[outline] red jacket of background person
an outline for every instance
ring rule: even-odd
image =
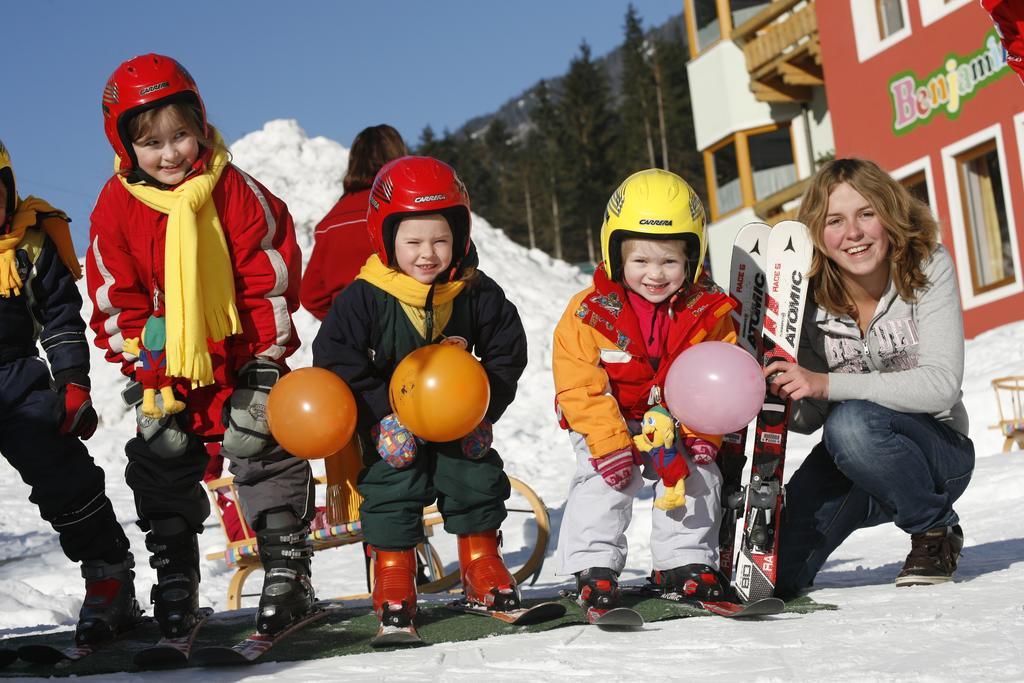
[[[301,282],[300,298],[302,306],[321,321],[326,317],[334,297],[353,281],[368,258],[374,251],[368,234],[366,221],[369,193],[369,188],[352,193],[345,194],[318,224],[315,229],[313,250]]]
[[[990,14],[1001,35],[1003,44],[1008,53],[1008,63],[1024,82],[1024,0],[982,0],[982,5]]]

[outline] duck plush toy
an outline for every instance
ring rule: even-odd
[[[678,434],[675,420],[665,408],[659,405],[652,408],[645,413],[641,422],[641,433],[634,437],[634,443],[638,450],[651,455],[655,470],[666,486],[666,494],[654,501],[655,507],[667,511],[683,506],[685,502],[685,489],[684,478],[690,474],[686,459],[677,446]]]

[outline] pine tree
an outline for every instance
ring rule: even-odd
[[[656,166],[652,119],[654,105],[652,95],[654,88],[653,75],[645,57],[645,40],[640,19],[632,2],[627,9],[624,31],[622,81],[622,97],[620,101],[619,112],[623,127],[622,161],[625,171],[633,171]]]
[[[608,78],[603,68],[592,60],[590,46],[585,41],[580,45],[580,54],[571,61],[569,71],[564,80],[564,91],[559,108],[566,134],[564,153],[566,164],[571,171],[567,197],[569,201],[566,223],[570,230],[573,257],[595,261],[599,253],[595,246],[604,206],[613,189],[618,172],[612,158],[615,144],[617,119],[610,106]]]
[[[706,197],[705,178],[702,154],[697,150],[692,117],[692,109],[686,64],[689,58],[688,48],[680,27],[676,26],[667,40],[657,41],[657,52],[662,73],[666,125],[670,162],[669,169],[683,177],[701,197]]]
[[[533,148],[537,152],[540,162],[538,170],[541,171],[545,197],[550,218],[548,223],[551,243],[551,253],[557,259],[563,259],[562,221],[561,208],[563,158],[560,152],[566,137],[559,113],[551,99],[546,82],[542,80],[536,89],[537,105],[532,116],[537,129],[532,135],[537,136],[537,141]]]

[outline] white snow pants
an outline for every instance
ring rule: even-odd
[[[593,567],[606,567],[620,573],[625,567],[627,552],[626,530],[631,520],[633,499],[648,480],[655,480],[655,498],[665,495],[665,485],[657,476],[649,457],[645,454],[642,468],[634,465],[632,478],[626,490],[617,491],[608,485],[589,462],[591,455],[584,436],[570,430],[569,435],[577,460],[577,468],[571,482],[559,532],[557,574],[568,575]],[[718,540],[721,521],[720,503],[722,476],[717,465],[697,466],[687,456],[690,474],[685,480],[685,506],[668,511],[652,508],[651,554],[654,570],[665,570],[692,563],[702,563],[718,568]]]

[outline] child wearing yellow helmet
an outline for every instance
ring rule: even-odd
[[[617,580],[626,563],[625,531],[631,519],[632,502],[646,479],[654,479],[656,498],[651,543],[654,582],[667,590],[705,601],[728,598],[727,584],[717,571],[721,475],[714,461],[722,436],[698,433],[669,419],[672,432],[653,439],[643,431],[643,418],[664,414],[663,384],[672,361],[686,348],[703,341],[735,342],[736,336],[729,314],[737,304],[701,273],[707,246],[704,207],[695,192],[682,178],[668,171],[650,169],[630,175],[612,195],[607,205],[601,236],[603,262],[595,271],[593,284],[572,298],[554,332],[553,364],[557,410],[562,427],[568,430],[577,461],[562,521],[558,551],[559,573],[575,575],[582,606],[607,610],[618,601]],[[642,448],[650,438],[652,448]]]

